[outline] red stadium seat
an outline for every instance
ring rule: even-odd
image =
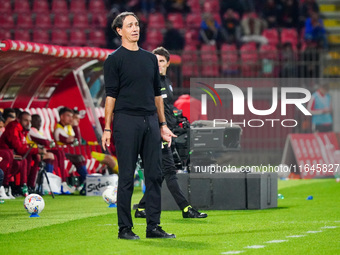
[[[266,37],[268,41],[269,44],[272,45],[277,46],[279,43],[279,35],[277,30],[275,29],[265,29],[262,34],[262,36]]]
[[[18,14],[17,18],[17,22],[16,27],[18,29],[31,29],[33,28],[33,24],[32,19],[30,14]]]
[[[68,8],[66,0],[53,0],[52,2],[51,11],[55,13],[68,13]]]
[[[296,30],[294,29],[290,29],[284,28],[286,29],[282,29],[281,34],[281,44],[287,43],[287,42],[292,44],[296,46],[298,43],[298,35]]]
[[[201,52],[204,53],[216,52],[216,47],[215,45],[211,45],[203,44],[201,48]]]
[[[165,20],[163,14],[159,13],[153,13],[149,14],[147,27],[149,28],[156,29],[164,29],[165,27]]]
[[[258,76],[259,66],[259,60],[257,51],[255,43],[247,43],[242,46],[240,50],[241,52],[241,57],[242,63],[241,67],[242,75],[248,77],[256,77]]]
[[[278,50],[274,45],[266,44],[262,45],[261,44],[260,51],[260,56],[262,59],[265,58],[269,59],[278,60]]]
[[[14,5],[14,7],[13,12],[18,13],[29,13],[31,12],[29,2],[28,0],[15,0]]]
[[[18,29],[14,31],[14,40],[18,40],[30,42],[31,40],[31,38],[29,30],[25,29],[25,30]]]
[[[88,17],[86,13],[75,13],[73,17],[73,27],[76,28],[84,28],[84,29],[89,27]]]
[[[219,13],[220,9],[219,1],[217,0],[208,0],[204,2],[203,7],[203,12],[215,13]]]
[[[201,74],[204,76],[215,77],[219,76],[219,63],[217,53],[216,46],[210,45],[202,45],[201,50],[201,64],[202,62]]]
[[[8,14],[1,14],[0,16],[0,20],[1,28],[4,29],[10,29],[14,28],[14,20],[12,15]]]
[[[201,12],[200,0],[188,0],[187,2],[190,7],[191,11],[191,13],[196,13],[200,14]]]
[[[81,12],[87,12],[86,5],[86,0],[74,0],[70,1],[70,12],[74,13]]]
[[[46,0],[34,0],[33,3],[32,12],[37,13],[43,13],[45,14],[49,12],[49,8],[48,1]]]
[[[279,69],[277,68],[278,54],[278,49],[273,45],[268,44],[266,45],[261,45],[260,50],[260,57],[262,65],[262,75],[266,77],[271,77],[278,76],[279,72]]]
[[[184,28],[184,24],[183,15],[179,13],[170,13],[167,18],[172,24],[173,28],[178,29],[182,29]]]
[[[90,1],[89,2],[89,6],[88,8],[91,13],[103,13],[107,12],[104,1],[102,0],[92,0]]]
[[[194,77],[199,75],[198,61],[198,57],[196,48],[191,46],[186,46],[183,51],[182,54],[182,75],[185,77]]]
[[[86,38],[86,34],[85,34],[84,30],[72,30],[70,33],[70,44],[76,46],[85,46],[87,42]]]
[[[54,44],[65,46],[68,45],[69,42],[67,32],[64,30],[58,30],[54,29],[52,30],[51,39],[51,43]]]
[[[59,14],[55,14],[54,19],[54,27],[57,28],[63,28],[63,29],[67,28],[71,28],[70,22],[68,14],[58,13]]]
[[[256,51],[257,47],[256,49],[256,43],[254,42],[248,42],[250,43],[245,43],[247,44],[242,45],[241,50],[244,54],[244,52],[249,53],[253,53],[251,52]]]
[[[237,46],[233,44],[231,45],[227,44],[223,44],[221,47],[221,52],[222,68],[222,72],[225,74],[237,74],[239,71],[239,62],[238,51],[236,47]]]
[[[186,28],[193,28],[198,29],[200,27],[202,20],[201,15],[197,13],[189,13],[186,18]]]
[[[37,14],[35,18],[35,28],[43,28],[45,29],[52,28],[52,25],[51,20],[49,15],[45,15]]]
[[[159,30],[155,29],[148,29],[146,39],[146,44],[149,45],[153,45],[149,47],[152,48],[154,46],[158,46],[162,44],[163,40],[163,35]]]
[[[0,40],[7,39],[12,39],[11,36],[11,32],[9,30],[1,29],[0,30]]]
[[[200,44],[198,30],[196,29],[191,29],[185,32],[185,44],[188,45],[192,45],[196,47]]]
[[[105,28],[107,23],[107,13],[105,12],[101,13],[97,12],[99,13],[93,13],[92,15],[92,19],[91,26],[94,28]]]
[[[106,45],[106,39],[104,31],[100,30],[91,30],[89,36],[89,45],[96,47],[105,47]]]
[[[0,12],[2,14],[10,14],[12,13],[11,0],[0,0],[0,7],[1,5]]]
[[[49,34],[47,30],[43,30],[37,29],[33,31],[33,36],[32,41],[37,43],[48,44],[50,43],[49,36]]]

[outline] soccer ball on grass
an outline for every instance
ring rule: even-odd
[[[44,199],[39,195],[37,194],[31,194],[27,196],[24,201],[24,206],[28,213],[34,215],[38,215],[44,209],[45,205]]]
[[[105,202],[110,205],[113,204],[115,204],[117,201],[117,187],[112,186],[108,186],[108,188],[103,192],[102,196]]]

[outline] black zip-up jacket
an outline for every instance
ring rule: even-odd
[[[173,103],[174,99],[173,94],[173,90],[170,79],[166,76],[162,75],[160,76],[161,86],[161,95],[163,99],[164,103],[164,111],[167,124],[170,130],[177,126],[177,121],[175,116],[174,115],[173,111],[175,107],[174,107]]]

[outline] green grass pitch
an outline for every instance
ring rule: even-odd
[[[117,216],[115,208],[108,208],[101,197],[63,196],[58,196],[54,199],[50,196],[44,196],[45,208],[38,218],[30,218],[23,206],[23,197],[0,204],[0,254],[6,255],[15,254],[162,254],[299,254],[340,254],[340,183],[336,183],[334,179],[324,180],[299,180],[279,181],[279,191],[285,198],[278,200],[278,208],[263,210],[207,211],[209,217],[205,219],[183,219],[180,211],[163,211],[161,217],[162,226],[165,230],[177,235],[177,239],[159,240],[145,238],[145,229],[146,225],[144,219],[134,219],[134,232],[140,236],[141,240],[117,240]],[[136,189],[133,198],[133,203],[137,203],[142,195],[140,189]],[[310,195],[314,196],[314,200],[305,200]]]

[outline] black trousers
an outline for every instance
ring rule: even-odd
[[[178,183],[178,179],[176,175],[176,169],[171,148],[166,144],[162,150],[162,181],[165,179],[168,188],[175,200],[180,209],[182,210],[189,205],[189,203],[185,197]],[[145,194],[140,201],[138,205],[138,208],[145,208]]]
[[[156,225],[160,224],[161,202],[161,184],[162,180],[161,171],[161,140],[158,117],[156,113],[150,116],[135,116],[117,112],[114,116],[113,127],[113,132],[115,143],[119,168],[119,175],[117,197],[117,203],[118,225],[120,228],[133,226],[131,214],[131,201],[134,185],[134,174],[139,153],[143,161],[146,190],[145,193],[145,207],[147,215],[147,230],[153,229]]]
[[[2,169],[0,169],[0,188],[3,184],[4,176],[4,173]]]
[[[333,128],[332,129],[332,125],[315,125],[315,131],[322,132],[332,132]]]

